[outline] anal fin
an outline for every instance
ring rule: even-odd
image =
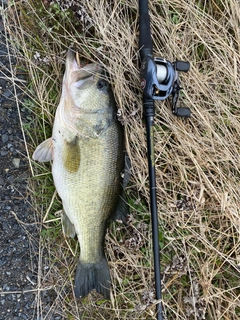
[[[73,225],[65,212],[63,208],[62,213],[62,223],[63,231],[66,237],[69,237],[74,238],[76,233],[74,225]]]

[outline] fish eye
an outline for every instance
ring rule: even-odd
[[[107,86],[107,82],[105,80],[101,79],[99,80],[98,80],[97,84],[97,88],[100,89],[102,89]]]

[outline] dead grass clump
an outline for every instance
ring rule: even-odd
[[[168,319],[238,319],[240,315],[240,288],[239,284],[240,252],[240,199],[240,123],[239,98],[240,35],[239,31],[240,9],[238,0],[201,1],[153,0],[149,3],[155,55],[164,57],[171,61],[175,59],[191,61],[190,73],[181,76],[184,91],[181,97],[182,104],[192,109],[192,117],[187,121],[175,118],[171,113],[168,103],[156,103],[155,140],[158,203],[160,226],[160,238],[163,285],[163,303]],[[138,12],[137,1],[80,1],[44,1],[44,5],[35,0],[15,2],[5,11],[13,54],[17,56],[19,65],[25,68],[29,78],[29,85],[24,89],[32,103],[29,107],[32,111],[33,119],[28,131],[30,135],[29,152],[50,133],[56,107],[59,100],[65,55],[68,46],[74,42],[84,60],[100,62],[105,65],[111,76],[115,96],[119,109],[120,119],[126,130],[127,149],[132,162],[132,180],[127,192],[132,209],[132,215],[127,228],[119,224],[111,225],[108,231],[106,245],[113,283],[111,302],[103,301],[95,292],[80,302],[75,300],[72,294],[72,280],[76,262],[74,255],[78,250],[75,243],[67,243],[61,239],[61,231],[56,229],[55,220],[45,225],[53,231],[51,235],[54,241],[44,239],[40,246],[40,252],[46,247],[51,263],[47,273],[41,273],[43,265],[39,269],[39,286],[43,292],[50,287],[54,292],[50,310],[51,314],[61,314],[64,319],[154,319],[155,304],[150,222],[148,202],[149,198],[145,130],[142,118],[141,93],[139,89],[138,52]],[[48,220],[52,220],[59,203],[52,189],[49,197],[49,187],[47,200],[42,194],[39,214],[43,217],[48,209]],[[46,176],[50,168],[31,163],[34,178]],[[37,311],[45,320],[50,318],[41,307],[41,301],[39,296]],[[48,263],[40,254],[40,262]]]

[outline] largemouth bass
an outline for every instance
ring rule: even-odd
[[[75,52],[70,49],[67,54],[65,71],[60,102],[56,111],[52,136],[37,147],[33,155],[33,159],[43,162],[52,160],[52,173],[56,189],[62,200],[63,208],[62,220],[64,233],[68,236],[74,237],[76,233],[80,246],[80,254],[75,277],[75,293],[76,297],[87,295],[94,288],[106,298],[110,298],[110,274],[108,264],[104,254],[104,241],[106,229],[106,223],[114,212],[118,210],[122,179],[121,174],[124,168],[124,136],[123,129],[116,116],[116,106],[110,85],[104,76],[104,72],[99,64],[93,63],[81,68],[78,64]]]

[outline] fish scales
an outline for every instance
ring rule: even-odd
[[[71,49],[67,53],[66,65],[60,102],[56,112],[52,136],[38,146],[33,155],[33,159],[44,162],[52,160],[52,171],[55,187],[62,200],[63,207],[62,216],[63,230],[66,235],[73,237],[76,232],[80,246],[80,255],[75,276],[75,295],[83,297],[94,288],[106,298],[110,298],[110,274],[107,261],[104,254],[104,241],[106,229],[106,223],[114,212],[122,214],[123,210],[118,210],[121,205],[122,189],[121,185],[122,181],[121,174],[124,168],[124,136],[123,129],[116,116],[116,107],[111,88],[104,76],[102,68],[97,64],[90,64],[81,69],[77,64],[75,52]]]
[[[122,131],[119,123],[115,122],[114,124],[107,128],[105,132],[97,138],[78,138],[77,142],[81,160],[78,172],[69,172],[64,163],[65,141],[58,132],[53,132],[53,136],[58,142],[54,148],[54,152],[55,156],[58,161],[53,162],[52,173],[53,171],[55,185],[58,185],[57,190],[63,202],[63,206],[71,222],[74,223],[81,248],[81,261],[85,261],[94,262],[102,255],[104,234],[105,234],[105,223],[114,211],[119,195],[121,178],[120,174],[123,169],[123,136],[119,133]],[[93,241],[98,245],[93,247]]]

